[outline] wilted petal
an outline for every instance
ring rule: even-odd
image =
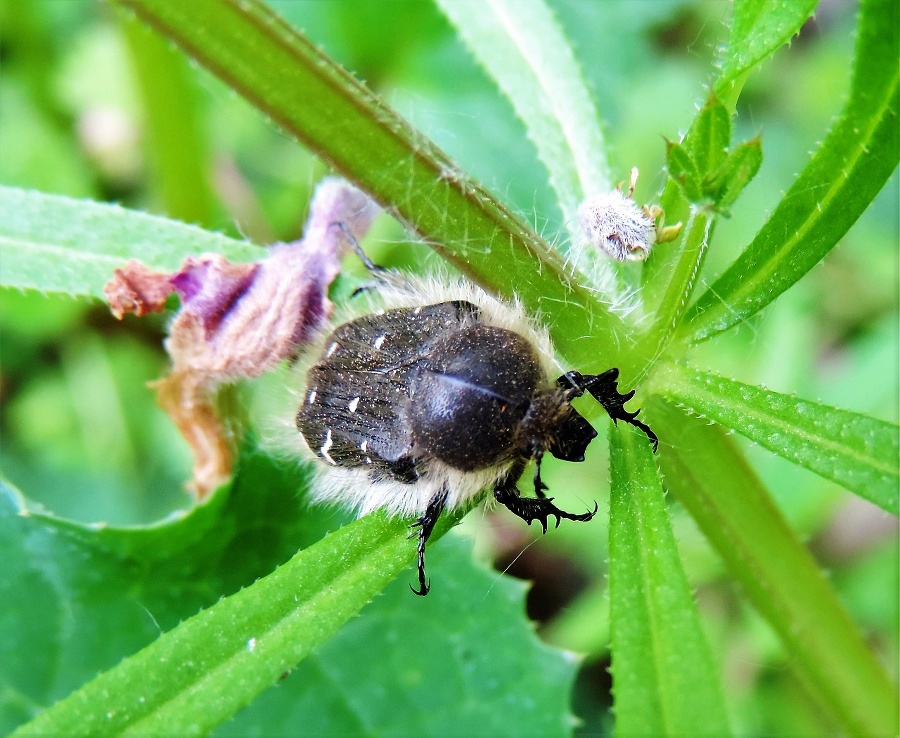
[[[245,285],[238,278],[229,283],[221,278],[222,269],[207,270],[207,283],[194,288],[195,296],[188,299],[172,326],[167,346],[176,370],[188,370],[202,375],[215,384],[258,376],[294,355],[298,345],[309,341],[323,326],[332,309],[326,291],[340,270],[340,259],[349,246],[346,229],[360,236],[367,231],[377,210],[365,195],[341,180],[327,179],[317,187],[302,240],[273,246]],[[217,318],[214,330],[208,330],[211,318]],[[198,335],[198,323],[204,329],[202,339]],[[192,278],[200,277],[200,270],[193,270]]]
[[[198,318],[203,325],[207,336],[212,336],[225,316],[250,287],[259,268],[259,264],[232,264],[219,255],[210,254],[195,258],[191,257],[186,259],[180,270],[171,279],[171,284],[182,299],[182,313],[190,313]]]
[[[114,276],[104,287],[105,296],[115,317],[121,320],[125,314],[133,313],[139,317],[164,310],[166,301],[173,290],[171,275],[150,269],[138,261],[132,259],[123,267],[114,270]]]

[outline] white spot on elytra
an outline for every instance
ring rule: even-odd
[[[422,307],[420,306],[421,307],[416,307],[413,312],[414,315],[418,315],[421,313]]]
[[[376,350],[380,349],[386,337],[386,334],[381,334],[374,341],[373,345]]]
[[[332,342],[327,349],[325,353],[325,358],[331,357],[338,348],[338,342]]]
[[[315,401],[317,393],[317,389],[315,388],[309,392],[307,399],[307,404],[313,404]]]
[[[348,409],[350,413],[355,413],[359,403],[361,397],[356,397],[348,404]]]
[[[368,440],[366,439],[367,440],[363,440],[359,446],[360,450],[364,452],[368,451],[367,450],[368,444]]]
[[[337,462],[332,458],[328,452],[333,445],[332,432],[329,428],[326,433],[325,441],[320,449],[320,455],[329,463],[334,466],[337,466]]]

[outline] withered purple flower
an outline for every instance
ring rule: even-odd
[[[189,488],[201,498],[230,476],[234,453],[233,437],[216,410],[216,398],[221,386],[263,374],[294,355],[298,346],[311,340],[323,326],[333,308],[326,291],[340,270],[340,260],[349,246],[345,229],[360,239],[368,229],[378,210],[366,195],[343,181],[332,177],[319,184],[312,201],[302,240],[271,246],[259,263],[233,264],[216,253],[187,258],[177,272],[169,274],[152,270],[134,259],[116,272],[104,290],[113,312],[119,319],[126,313],[142,315],[164,309],[167,296],[176,291],[183,303],[170,327],[165,346],[172,360],[172,372],[154,384],[160,405],[166,410],[190,445],[195,461]]]

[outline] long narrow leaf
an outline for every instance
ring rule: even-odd
[[[679,244],[665,256],[666,274],[655,267],[654,278],[646,287],[651,290],[662,290],[653,323],[640,337],[644,349],[641,353],[654,362],[676,332],[677,327],[687,307],[690,295],[698,277],[717,217],[713,212],[691,205],[689,218]]]
[[[589,90],[568,41],[550,9],[540,0],[523,3],[510,0],[486,0],[475,11],[472,5],[451,0],[437,0],[437,4],[455,26],[463,40],[513,105],[550,176],[564,219],[573,230],[577,228],[576,213],[579,203],[587,197],[612,188],[602,132]]]
[[[113,0],[135,11],[142,19],[175,42],[338,171],[366,191],[472,279],[489,290],[509,297],[514,293],[533,310],[543,312],[559,348],[578,366],[596,366],[597,343],[586,344],[578,338],[589,335],[609,352],[615,352],[624,325],[591,294],[568,278],[560,260],[536,234],[484,189],[465,177],[448,157],[259,0],[193,0],[187,3],[164,0]],[[567,306],[562,320],[560,306]]]
[[[896,686],[892,684],[812,557],[765,492],[755,474],[724,432],[686,414],[658,399],[647,407],[647,416],[662,440],[660,459],[667,486],[685,506],[755,606],[782,639],[791,663],[825,710],[830,710],[846,733],[855,736],[884,736],[897,734],[900,710]]]
[[[723,53],[721,75],[716,84],[716,93],[725,96],[732,85],[753,67],[770,56],[797,33],[816,7],[819,0],[738,0],[735,4],[729,42]]]
[[[779,455],[838,483],[897,516],[900,511],[900,427],[874,418],[795,398],[682,366],[668,364],[653,378],[658,391],[690,412],[713,420],[742,434]]]
[[[114,270],[130,258],[138,258],[148,266],[162,270],[175,270],[186,256],[208,252],[219,253],[234,261],[249,261],[259,257],[261,250],[252,245],[175,221],[127,210],[118,206],[74,199],[0,186],[0,286],[77,296],[103,298],[103,286],[111,277]]]
[[[627,427],[611,433],[610,569],[609,578],[613,685],[617,735],[691,736],[724,736],[730,733],[717,669],[706,640],[676,546],[662,488],[646,437]]]
[[[409,564],[414,555],[415,542],[407,540],[404,520],[387,521],[382,514],[374,514],[345,526],[299,554],[275,572],[180,624],[138,653],[94,679],[17,730],[13,735],[113,736],[118,735],[202,735],[222,723],[306,657],[313,648],[327,640]],[[440,535],[459,519],[458,515],[441,522],[434,535]]]
[[[896,62],[900,49],[900,7],[892,0],[862,0],[856,54],[850,98],[842,114],[814,156],[746,250],[698,300],[686,317],[680,335],[699,342],[747,319],[777,297],[813,268],[840,240],[876,196],[896,167],[900,153],[897,129],[900,106],[900,69]]]

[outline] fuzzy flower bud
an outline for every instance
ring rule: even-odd
[[[599,194],[587,200],[580,205],[577,212],[581,227],[588,241],[609,256],[619,261],[640,261],[646,259],[654,243],[674,240],[680,231],[681,224],[667,228],[657,223],[664,212],[657,206],[639,207],[632,198],[638,175],[638,169],[632,169],[630,185],[627,194],[622,192],[621,185],[611,192]]]

